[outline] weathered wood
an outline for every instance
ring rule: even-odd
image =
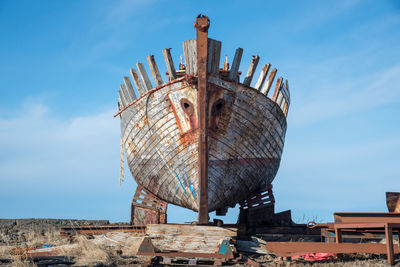
[[[193,75],[197,75],[197,53],[196,40],[190,40],[183,42],[183,46],[185,62],[186,66],[186,74]]]
[[[161,76],[154,58],[154,55],[151,55],[147,57],[148,63],[150,67],[152,74],[154,80],[156,84],[156,86],[159,86],[163,84],[163,81]]]
[[[279,91],[280,93],[281,86],[283,79],[282,77],[279,77],[276,82],[276,85],[273,95],[271,99],[272,99],[272,101],[276,102],[278,95]]]
[[[258,79],[255,86],[253,87],[257,90],[259,90],[261,89],[268,74],[268,72],[270,68],[271,64],[269,63],[268,63],[264,65],[263,69],[262,69]]]
[[[278,169],[286,126],[283,115],[271,100],[247,87],[213,77],[212,81],[228,89],[223,89],[223,94],[210,100],[223,98],[225,102],[222,113],[218,120],[218,130],[210,135],[209,151],[210,155],[209,172],[209,209],[213,210],[221,206],[232,205],[262,184],[268,183],[272,181]],[[159,197],[169,202],[195,210],[198,208],[198,199],[191,197],[193,192],[198,197],[197,154],[197,144],[183,138],[178,127],[179,121],[171,111],[170,101],[165,101],[166,95],[177,90],[181,91],[184,84],[177,84],[170,86],[163,87],[153,92],[152,97],[139,100],[133,107],[135,112],[126,128],[123,128],[126,153],[131,171],[138,184],[150,189]],[[197,139],[197,132],[184,134],[187,137],[193,134],[193,140]],[[233,92],[237,92],[237,97],[233,97]],[[231,101],[235,101],[231,106]]]
[[[221,46],[221,42],[216,40],[210,39],[208,39],[208,64],[207,69],[209,73],[213,74],[217,74],[219,69],[220,60]]]
[[[168,73],[169,81],[175,80],[177,78],[175,68],[172,57],[170,52],[171,48],[167,48],[162,50],[163,52],[165,62],[167,67]]]
[[[122,91],[126,99],[129,103],[133,102],[135,100],[129,92],[127,88],[124,84],[120,84],[121,91]]]
[[[130,69],[130,73],[131,75],[136,88],[139,95],[137,96],[141,96],[146,93],[146,91],[141,80],[140,79],[135,69],[131,68]]]
[[[266,82],[263,87],[262,86],[261,93],[262,93],[267,96],[272,85],[272,84],[277,72],[277,69],[275,68],[273,69],[272,69],[268,78]]]
[[[125,77],[127,76],[123,77],[124,82],[125,86],[126,90],[127,88],[128,93],[130,96],[131,101],[133,101],[137,98],[132,85],[130,80],[129,77]]]
[[[148,91],[152,89],[152,85],[150,81],[146,71],[142,63],[140,63],[140,62],[136,64],[136,66],[138,70],[140,76],[144,86],[144,88],[147,92]]]
[[[241,60],[242,54],[243,54],[243,50],[242,48],[238,48],[235,53],[235,55],[232,63],[231,68],[229,75],[229,79],[234,81],[238,81],[238,73]]]
[[[124,108],[127,104],[127,102],[121,90],[118,90],[119,102],[121,106],[120,107],[120,108]]]
[[[251,82],[253,78],[253,76],[257,67],[259,60],[260,57],[257,55],[258,56],[253,56],[247,73],[243,82],[244,85],[249,86],[250,86]]]

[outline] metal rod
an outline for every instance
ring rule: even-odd
[[[199,157],[198,164],[198,168],[200,183],[199,223],[200,224],[208,224],[208,147],[208,105],[207,82],[207,68],[208,30],[210,22],[208,17],[200,14],[196,19],[194,26],[197,31],[197,37],[196,41],[197,51],[197,65],[198,87],[197,103],[198,111],[199,130],[198,149]]]

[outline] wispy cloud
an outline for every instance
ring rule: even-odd
[[[378,73],[373,73],[368,77],[362,77],[357,81],[353,81],[350,88],[348,83],[338,82],[331,91],[324,91],[325,94],[310,95],[306,102],[307,105],[297,106],[295,111],[290,114],[293,126],[302,126],[324,120],[347,115],[351,113],[359,112],[381,106],[400,102],[400,90],[398,86],[400,82],[400,65],[396,65]],[[371,82],[370,84],[364,84],[367,80]]]

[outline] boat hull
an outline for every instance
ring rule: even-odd
[[[266,186],[272,182],[278,170],[283,148],[286,129],[286,117],[279,105],[257,90],[232,81],[227,81],[218,76],[210,75],[208,79],[208,211],[232,207],[244,200],[252,193]],[[121,130],[126,156],[130,170],[137,183],[163,200],[195,211],[199,211],[198,140],[199,135],[197,109],[197,84],[183,79],[158,87],[141,96],[121,114]]]

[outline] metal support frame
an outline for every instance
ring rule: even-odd
[[[208,104],[207,81],[207,76],[208,30],[210,22],[208,17],[200,14],[196,19],[194,26],[197,31],[197,61],[198,91],[197,98],[198,116],[199,126],[198,152],[199,156],[198,165],[200,188],[199,219],[199,224],[207,224],[209,220],[208,215],[208,140]]]

